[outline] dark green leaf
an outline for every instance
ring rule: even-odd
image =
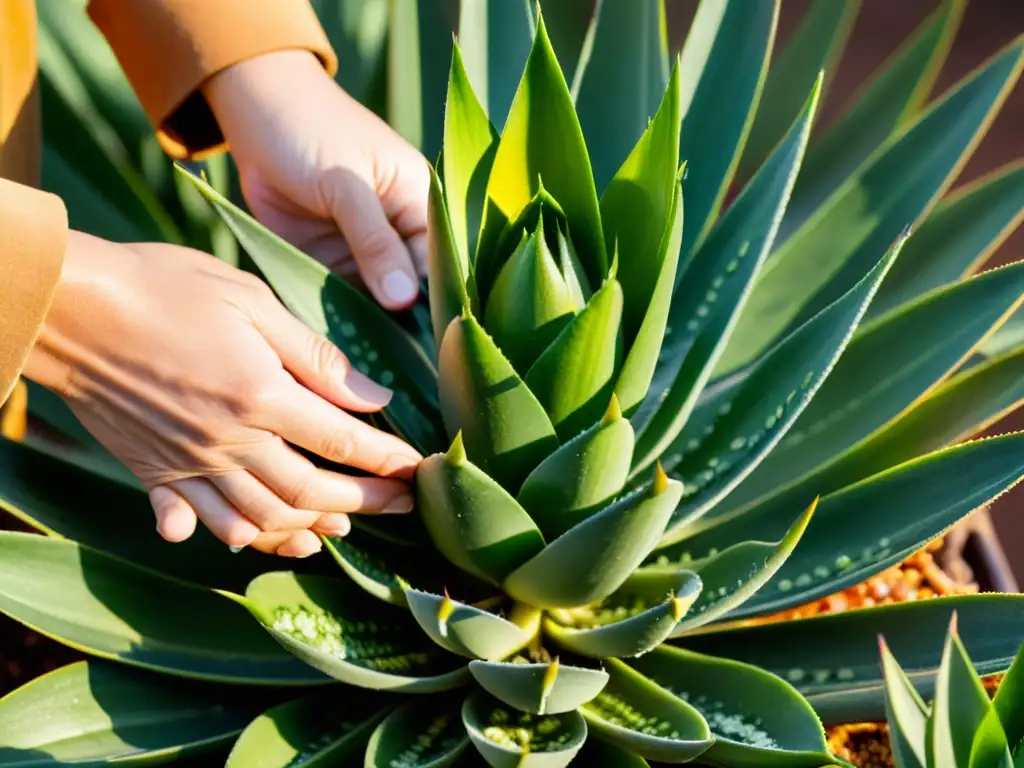
[[[242,684],[310,684],[327,682],[325,677],[277,647],[241,609],[212,591],[169,578],[69,541],[45,538],[40,535],[0,531],[0,611],[47,636],[93,655],[180,676]]]
[[[608,674],[602,670],[553,663],[533,663],[472,661],[469,665],[470,671],[478,684],[492,695],[516,710],[537,714],[559,714],[572,711],[595,697],[604,687],[608,679]]]
[[[7,768],[39,766],[153,765],[223,747],[234,739],[257,710],[251,699],[247,704],[226,688],[188,684],[183,681],[100,661],[75,663],[38,677],[0,700],[0,766]]]
[[[563,768],[571,763],[587,738],[587,725],[577,712],[542,716],[510,710],[486,694],[477,691],[467,699],[462,709],[462,719],[471,741],[492,768]]]
[[[454,764],[469,745],[469,740],[462,723],[459,710],[461,696],[452,694],[444,696],[416,697],[390,714],[375,730],[366,751],[365,768],[446,768]]]
[[[431,169],[431,183],[428,204],[427,254],[428,264],[431,320],[434,333],[435,349],[440,350],[444,334],[452,320],[459,317],[464,308],[471,305],[466,284],[469,268],[464,248],[462,254],[457,249],[437,174]]]
[[[250,723],[232,749],[225,768],[286,768],[297,764],[322,768],[360,760],[372,732],[387,714],[393,701],[374,692],[332,686],[325,692],[320,692],[276,706],[262,714]]]
[[[708,724],[715,741],[701,759],[714,765],[735,766],[775,766],[815,768],[839,763],[829,754],[822,725],[809,704],[792,686],[773,674],[750,665],[665,646],[627,663],[635,670],[657,685],[694,707]]]
[[[441,374],[441,408],[448,433],[453,436],[461,432],[467,451],[473,462],[507,489],[515,493],[525,478],[558,444],[551,422],[542,406],[516,373],[509,362],[473,316],[467,314],[451,322],[438,356]]]
[[[649,768],[649,764],[641,757],[627,750],[596,738],[588,740],[580,754],[580,763],[590,768]]]
[[[457,438],[448,454],[437,454],[424,460],[417,470],[417,493],[421,515],[434,543],[446,558],[461,569],[495,583],[499,582],[515,569],[543,550],[544,539],[530,517],[498,483],[466,458],[461,438]]]
[[[889,728],[890,747],[897,764],[904,768],[925,768],[928,764],[927,754],[929,750],[927,743],[928,709],[885,644],[884,639],[879,639],[885,686],[886,718]]]

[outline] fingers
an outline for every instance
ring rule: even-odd
[[[260,332],[279,356],[285,368],[304,386],[337,406],[361,412],[379,411],[391,400],[391,391],[377,384],[353,367],[341,351],[328,340],[313,332],[275,301],[274,305],[260,326]]]
[[[339,409],[313,392],[300,386],[294,386],[269,401],[256,426],[335,463],[357,468],[381,477],[390,477],[411,480],[422,457],[418,452],[399,438],[376,429]],[[300,505],[305,508],[323,509],[318,506]]]
[[[164,485],[154,487],[149,494],[150,500],[156,517],[158,533],[167,541],[175,543],[188,539],[195,531],[197,524],[197,517],[194,510],[185,499],[169,487]]]
[[[336,177],[330,185],[330,206],[332,214],[350,247],[362,277],[370,291],[381,305],[390,310],[406,309],[414,303],[419,293],[417,273],[409,250],[386,216],[376,191],[350,171],[337,168],[333,173]]]
[[[247,471],[239,471],[224,475],[212,477],[210,481],[233,507],[254,523],[264,532],[287,531],[308,529],[314,526],[321,532],[336,536],[343,536],[350,529],[350,522],[344,514],[330,513],[324,514],[309,510],[297,509],[287,504],[263,483]]]
[[[279,531],[261,534],[252,543],[250,547],[266,554],[300,558],[308,557],[322,551],[322,542],[316,534],[308,530],[300,530],[296,531]]]
[[[317,510],[325,514],[325,524],[317,523],[313,528],[328,535],[345,535],[324,529],[334,518],[326,515],[342,513],[381,513],[388,514],[409,512],[413,506],[412,494],[406,483],[395,479],[376,477],[353,477],[319,468],[281,441],[268,444],[268,448],[251,457],[249,461],[250,471],[286,503],[295,508]]]
[[[250,545],[260,533],[260,529],[230,504],[214,485],[204,478],[191,478],[170,482],[170,487],[182,497],[195,512],[198,517],[215,536],[230,547],[244,547]]]

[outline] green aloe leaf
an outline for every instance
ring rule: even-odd
[[[496,583],[544,549],[544,538],[525,510],[493,479],[467,459],[461,436],[457,437],[448,453],[431,456],[423,461],[417,471],[417,493],[421,515],[433,542],[451,563],[468,572]]]
[[[559,714],[573,711],[595,697],[604,687],[608,680],[607,672],[597,669],[561,664],[557,660],[549,663],[503,662],[478,661],[470,662],[469,669],[477,683],[490,694],[516,710],[536,714]]]
[[[927,736],[929,711],[889,649],[883,638],[879,638],[882,665],[885,684],[886,718],[889,728],[890,747],[897,764],[903,768],[925,768],[928,764],[928,753]]]
[[[871,320],[938,288],[955,282],[971,274],[988,261],[990,256],[1024,219],[1024,163],[1016,162],[1003,167],[957,190],[943,199],[908,240],[898,262],[887,277],[870,308],[866,319]]]
[[[784,234],[792,232],[812,215],[832,192],[845,182],[871,154],[901,127],[917,116],[930,94],[955,37],[966,5],[965,0],[945,0],[898,50],[880,66],[868,83],[862,86],[843,115],[809,150],[782,227]]]
[[[0,438],[0,508],[47,535],[70,539],[92,549],[127,560],[136,565],[205,586],[240,590],[254,577],[272,565],[273,558],[250,549],[233,554],[202,525],[184,542],[170,543],[154,533],[152,509],[146,493],[44,454],[29,446]]]
[[[327,268],[278,237],[235,206],[211,187],[179,166],[179,171],[186,176],[217,210],[288,309],[313,330],[330,339],[349,357],[355,367],[396,393],[383,414],[398,433],[424,454],[433,452],[442,446],[443,435],[437,415],[436,372],[424,352],[409,334],[396,324],[386,312],[369,297],[330,272]]]
[[[459,709],[462,697],[458,693],[442,696],[417,697],[390,713],[373,733],[366,751],[364,766],[368,768],[391,768],[399,764],[403,768],[447,768],[454,765],[470,743],[461,719]]]
[[[984,356],[993,357],[1024,344],[1024,310],[1019,310],[1008,319],[997,331],[979,345],[978,351]]]
[[[984,594],[929,599],[834,613],[812,618],[746,626],[709,628],[706,632],[691,635],[674,642],[691,650],[753,664],[788,680],[809,700],[825,723],[876,722],[885,718],[884,682],[878,655],[878,635],[882,635],[924,698],[932,696],[941,651],[934,639],[944,634],[953,610],[958,613],[962,639],[980,675],[991,675],[1008,669],[1024,635],[1024,595]]]
[[[633,442],[633,431],[629,421],[623,418],[614,394],[609,408],[600,422],[561,446],[543,461],[526,479],[516,499],[548,540],[553,540],[606,505],[622,488],[628,476]]]
[[[821,722],[805,699],[788,683],[776,676],[754,666],[671,647],[663,646],[642,657],[628,661],[629,666],[654,683],[698,710],[710,727],[714,742],[700,760],[716,765],[739,766],[777,766],[814,768],[842,764],[829,754]]]
[[[467,289],[468,263],[464,254],[459,252],[445,206],[442,190],[436,172],[431,169],[431,183],[428,201],[428,264],[431,319],[434,335],[436,350],[440,350],[444,334],[451,321],[460,316],[464,308],[471,305]]]
[[[247,703],[229,689],[196,685],[101,661],[81,661],[40,676],[0,700],[0,766],[109,765],[153,765],[225,747],[242,731],[257,709],[251,700]]]
[[[586,743],[580,753],[579,757],[581,764],[593,768],[649,768],[648,762],[638,755],[608,742],[603,741],[598,738],[592,738]]]
[[[1018,651],[1013,663],[1000,683],[995,695],[993,703],[1006,734],[1011,745],[1018,745],[1024,738],[1024,683],[1024,644]]]
[[[598,659],[614,657],[636,657],[648,652],[666,640],[697,599],[701,589],[701,580],[696,574],[683,572],[672,591],[662,594],[654,601],[630,601],[614,598],[627,596],[623,594],[614,595],[596,608],[579,617],[571,626],[565,626],[551,619],[544,619],[545,634],[558,645],[574,653]]]
[[[510,574],[503,583],[504,590],[517,600],[540,607],[576,607],[601,600],[619,588],[655,546],[682,494],[682,485],[668,479],[659,467],[652,482],[602,510],[568,531]]]
[[[634,466],[642,469],[660,455],[686,422],[700,392],[707,382],[748,295],[754,279],[770,249],[809,135],[820,87],[816,84],[804,106],[804,110],[777,149],[749,183],[690,262],[685,276],[672,297],[659,366],[635,421],[643,424]]]
[[[770,543],[751,540],[735,544],[717,555],[689,564],[703,581],[704,588],[689,617],[679,623],[673,636],[680,636],[719,619],[740,607],[766,585],[789,559],[812,519],[818,504],[815,500],[792,525],[781,541]]]
[[[323,676],[275,646],[243,612],[213,591],[178,581],[70,541],[46,538],[35,534],[1,532],[0,537],[0,611],[40,633],[95,656],[183,677],[246,684],[295,685],[327,682]]]
[[[672,444],[664,459],[675,476],[685,482],[684,502],[676,512],[662,547],[686,537],[686,525],[698,519],[745,478],[776,445],[814,396],[842,353],[873,295],[899,251],[904,238],[895,243],[855,288],[784,340],[763,357],[727,400],[712,402],[694,412],[694,416]]]
[[[623,291],[623,332],[630,342],[636,337],[652,303],[666,261],[671,261],[673,274],[668,281],[674,284],[674,269],[679,253],[668,252],[662,247],[666,232],[671,230],[675,216],[673,210],[678,185],[680,114],[679,72],[676,67],[666,90],[664,82],[658,83],[657,112],[648,125],[649,111],[623,110],[608,96],[610,84],[606,77],[598,77],[591,100],[602,105],[601,110],[612,109],[598,120],[611,132],[616,115],[639,122],[621,153],[614,153],[617,170],[600,198],[600,209],[607,251],[614,252],[617,242],[621,253],[617,276]],[[649,24],[651,16],[657,17],[662,0],[602,0],[598,18],[598,35],[600,40],[602,24],[610,23],[604,34],[620,44],[624,34]],[[622,52],[617,47],[602,54],[620,76],[628,74],[620,59]],[[624,99],[647,98],[634,80],[622,89]],[[592,58],[589,76],[596,74]],[[628,16],[631,20],[623,23],[622,16]]]
[[[487,299],[484,321],[485,328],[517,372],[523,375],[573,318],[576,309],[574,299],[555,259],[545,242],[542,216],[533,232],[525,237],[502,267]]]
[[[587,738],[587,725],[577,712],[540,716],[511,710],[485,694],[477,691],[467,699],[462,709],[462,719],[470,739],[478,751],[492,768],[563,768],[571,763]]]
[[[1016,41],[982,66],[933,106],[917,123],[882,146],[828,198],[814,214],[776,250],[764,267],[717,369],[720,375],[746,365],[788,329],[806,320],[848,290],[874,263],[879,252],[910,224],[921,218],[955,178],[965,156],[973,150],[1024,67],[1024,41]]]
[[[707,723],[697,709],[651,681],[622,662],[615,659],[609,659],[607,664],[610,680],[604,691],[580,710],[597,737],[644,758],[675,763],[690,761],[707,751],[714,739]]]
[[[969,768],[981,768],[985,766],[994,766],[998,768],[1013,768],[1014,760],[1006,734],[999,720],[997,713],[990,707],[978,727],[971,748],[969,760]]]
[[[499,142],[487,187],[484,221],[477,249],[478,254],[489,252],[494,248],[507,222],[514,220],[543,185],[561,205],[567,218],[572,239],[592,285],[599,284],[608,269],[596,192],[587,151],[566,83],[552,49],[543,21],[539,19],[535,39]],[[494,275],[478,273],[480,287],[488,286]]]
[[[820,72],[824,71],[830,80],[834,74],[860,8],[861,0],[814,0],[801,19],[798,26],[784,47],[773,60],[766,79],[754,122],[746,142],[738,172],[741,178],[749,177],[758,169],[781,140],[803,108],[807,92],[811,90]]]
[[[473,316],[467,313],[451,322],[439,354],[439,366],[443,383],[440,393],[441,408],[448,433],[453,436],[461,432],[467,450],[473,462],[504,487],[515,493],[525,478],[558,444],[551,421],[536,397],[522,381],[509,362]]]
[[[540,612],[534,609],[527,608],[506,618],[484,609],[453,600],[448,595],[440,596],[406,588],[407,601],[413,616],[425,634],[439,646],[455,654],[473,659],[501,660],[519,651],[535,636],[540,624]]]
[[[280,704],[263,713],[249,724],[231,750],[225,768],[246,768],[259,765],[263,768],[283,768],[297,764],[325,767],[360,760],[372,732],[388,713],[393,703],[391,699],[373,692],[332,686],[327,692],[321,692]]]
[[[601,0],[596,6],[585,68],[573,82],[576,109],[590,155],[597,190],[603,190],[641,137],[665,96],[675,103],[675,134],[665,138],[674,146],[664,148],[663,167],[670,175],[677,165],[679,112],[678,107],[679,91],[677,82],[666,91],[669,78],[668,48],[665,30],[663,0]],[[615,239],[608,238],[606,225],[606,244],[611,251]],[[661,201],[661,218],[668,203],[668,197]],[[667,191],[671,181],[670,177],[662,191]],[[602,217],[606,213],[602,201]]]
[[[320,576],[305,576],[287,572],[270,572],[258,577],[247,588],[245,596],[229,595],[247,609],[286,650],[310,666],[337,680],[362,688],[404,692],[434,692],[456,687],[463,683],[468,674],[457,658],[445,653],[429,642],[409,613],[371,598],[349,581]]]
[[[978,731],[986,717],[992,710],[992,705],[986,692],[957,633],[955,613],[950,624],[937,677],[932,719],[932,756],[935,765],[995,765],[995,763],[983,761],[976,763],[972,751]],[[1000,754],[1006,751],[1005,733]]]
[[[486,183],[497,146],[498,135],[477,97],[465,68],[460,47],[455,44],[453,54],[446,104],[443,167],[445,183],[444,195],[460,262],[466,275],[473,256],[482,218]],[[463,15],[473,13],[473,7],[487,7],[485,3],[468,4],[462,10]],[[473,44],[474,38],[469,38],[464,43]]]
[[[469,77],[492,123],[499,126],[505,123],[530,52],[535,32],[532,4],[527,0],[480,0],[476,2],[460,4],[458,38],[463,50]]]
[[[1024,261],[944,287],[870,323],[861,326],[826,381],[778,445],[740,486],[703,521],[749,507],[806,477],[834,459],[857,448],[855,447],[925,397],[947,374],[966,360],[979,342],[1024,301]],[[832,490],[818,487],[819,492]]]
[[[588,303],[541,354],[525,376],[525,383],[545,409],[560,439],[564,441],[572,438],[598,421],[611,396],[620,362],[621,345],[622,289],[613,276],[593,295]]]
[[[1015,433],[954,446],[898,466],[822,498],[796,552],[781,567],[771,583],[734,612],[733,617],[772,613],[844,590],[901,561],[972,512],[1008,490],[1021,480],[1024,463],[1024,433]]]
[[[737,167],[759,103],[773,45],[779,7],[777,0],[752,4],[739,0],[701,0],[680,58],[682,123],[680,158],[689,164],[685,205],[686,228],[682,249],[682,263],[686,265],[689,256],[701,243],[715,221]]]

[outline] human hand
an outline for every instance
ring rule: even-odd
[[[429,168],[426,159],[383,121],[339,88],[310,52],[281,51],[246,60],[212,77],[203,89],[238,165],[244,197],[257,220],[340,275],[360,279],[383,307],[393,310],[409,308],[418,296],[418,276],[425,268]]]
[[[263,283],[202,253],[166,244],[119,245],[73,231],[55,298],[25,370],[27,377],[61,394],[87,429],[137,476],[148,490],[162,537],[178,542],[192,535],[198,518],[225,544],[289,556],[309,556],[322,548],[316,533],[339,536],[349,531],[348,513],[409,512],[413,501],[407,486],[421,457],[401,440],[371,427],[344,411],[373,412],[387,404],[391,393],[350,367],[342,353],[287,312]],[[316,467],[288,442],[332,461],[373,473],[374,477],[354,477]]]

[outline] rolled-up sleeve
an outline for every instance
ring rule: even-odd
[[[0,273],[3,277],[0,289],[0,403],[6,399],[18,378],[48,312],[60,275],[67,242],[68,225],[65,206],[57,196],[0,178]]]
[[[310,50],[333,76],[337,69],[337,60],[309,0],[90,0],[89,13],[114,50],[155,130],[165,151],[176,159],[197,158],[223,148],[223,137],[199,88],[215,73],[247,59],[270,52],[293,49]]]

